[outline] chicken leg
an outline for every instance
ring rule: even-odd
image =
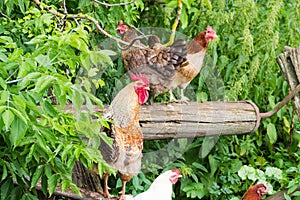
[[[169,101],[172,102],[177,102],[177,99],[175,98],[173,93],[172,90],[169,90]]]
[[[125,195],[126,185],[127,181],[122,180],[122,190],[118,193],[122,195],[120,197],[119,200],[125,200]]]
[[[184,89],[180,89],[180,97],[181,97],[179,101],[179,102],[184,103],[188,103],[189,99],[189,98],[184,95]]]
[[[180,99],[178,100],[175,98],[173,93],[172,90],[169,90],[169,96],[170,102],[183,103],[188,103],[189,99],[189,98],[184,95],[184,89],[180,89]]]
[[[104,180],[104,187],[103,196],[106,198],[110,198],[111,196],[109,192],[110,189],[112,189],[108,187],[108,179],[110,175],[106,173],[105,172],[103,176]]]

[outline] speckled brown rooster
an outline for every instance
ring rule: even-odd
[[[141,163],[143,144],[143,136],[141,128],[139,124],[139,115],[140,105],[146,102],[148,98],[149,83],[146,77],[142,75],[131,74],[130,77],[133,82],[128,85],[119,92],[112,102],[107,112],[104,116],[106,118],[114,121],[110,125],[110,129],[104,128],[103,130],[109,137],[113,138],[113,143],[112,147],[102,140],[99,148],[105,161],[116,169],[118,172],[122,181],[122,187],[120,199],[125,199],[125,188],[126,184],[131,178],[139,173],[141,168]],[[110,196],[109,192],[108,181],[109,174],[104,174],[104,196],[109,197]]]

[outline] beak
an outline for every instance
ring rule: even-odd
[[[183,176],[181,175],[176,176],[179,178],[180,178]]]
[[[150,87],[144,87],[145,90],[150,90]]]

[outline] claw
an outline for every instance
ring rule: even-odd
[[[174,96],[172,92],[172,90],[170,90],[169,93],[169,101],[172,102],[177,102],[177,100]]]

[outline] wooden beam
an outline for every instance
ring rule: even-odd
[[[247,134],[256,131],[260,122],[260,114],[256,105],[249,101],[238,101],[236,102],[204,102],[206,103],[191,102],[183,104],[179,103],[144,105],[141,108],[139,115],[140,124],[142,128],[145,140],[181,138],[188,138],[208,136],[233,135],[236,134]],[[76,112],[71,104],[64,109],[73,111],[71,112]],[[93,111],[104,112],[100,108],[95,106]],[[83,106],[80,111],[81,112],[88,109],[84,106]]]

